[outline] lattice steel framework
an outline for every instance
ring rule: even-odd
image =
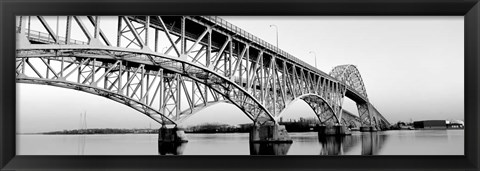
[[[346,85],[347,89],[351,92],[355,94],[355,96],[361,99],[356,101],[356,102],[362,126],[373,126],[384,127],[389,125],[388,121],[375,109],[369,101],[364,83],[359,71],[357,67],[353,65],[341,65],[333,68],[330,75]]]
[[[143,113],[162,124],[177,124],[203,108],[221,101],[232,103],[240,109],[253,121],[257,123],[272,121],[295,99],[301,99],[308,103],[323,124],[340,124],[343,98],[351,86],[366,99],[366,94],[361,77],[350,77],[342,78],[343,74],[331,76],[317,69],[231,24],[217,17],[199,16],[115,16],[118,25],[113,29],[102,28],[102,16],[64,16],[64,26],[57,25],[57,31],[53,31],[51,22],[41,16],[19,17],[17,26],[17,82],[51,85],[79,90],[102,96],[127,105]],[[85,41],[80,41],[71,37],[77,27],[82,36]],[[32,28],[33,19],[42,27],[37,32]],[[59,34],[58,27],[65,32],[64,36]],[[362,89],[356,89],[359,80]],[[159,48],[162,44],[167,44],[164,48]],[[109,35],[115,35],[114,40]],[[334,69],[333,73],[339,72]]]
[[[330,75],[354,90],[358,93],[367,101],[368,101],[368,97],[366,91],[364,83],[359,71],[356,66],[352,65],[341,65],[334,67],[330,73]]]

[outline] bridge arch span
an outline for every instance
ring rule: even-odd
[[[283,109],[277,117],[278,118],[280,118],[285,112],[287,110],[296,102],[300,100],[301,100],[308,104],[310,107],[312,109],[322,125],[333,125],[340,124],[338,118],[333,109],[327,101],[322,97],[317,94],[309,93],[308,94],[304,94],[297,97],[288,103],[287,107]]]
[[[17,81],[50,85],[54,84],[58,86],[80,90],[110,98],[130,106],[132,102],[143,114],[147,109],[149,114],[154,113],[161,116],[162,122],[167,121],[174,124],[183,114],[192,113],[199,104],[207,104],[210,100],[206,97],[209,93],[213,101],[226,100],[237,106],[254,122],[275,121],[268,111],[253,97],[245,90],[228,79],[206,68],[175,57],[171,57],[164,54],[139,50],[103,46],[97,47],[77,45],[30,45],[17,48]],[[162,103],[157,111],[152,107],[153,97],[149,103],[148,95],[153,96],[163,94],[159,103]],[[186,100],[190,112],[186,112],[181,106],[172,106],[172,103],[178,100]],[[77,81],[72,81],[72,73],[78,69]],[[29,59],[40,59],[43,63],[32,64]],[[188,91],[185,83],[187,79],[192,87],[192,91]],[[62,62],[61,66],[50,65],[51,61]],[[25,74],[25,67],[30,68],[34,74]],[[155,90],[149,90],[157,84],[157,76],[160,80]],[[44,71],[38,71],[39,67],[34,65],[43,65]],[[152,82],[147,77],[154,77]],[[122,78],[128,80],[122,83]],[[98,71],[105,69],[103,73]],[[99,87],[103,82],[103,87]],[[193,100],[196,96],[197,101]]]
[[[21,83],[42,85],[46,85],[63,88],[80,91],[83,92],[103,97],[125,105],[130,107],[144,114],[157,122],[161,124],[176,124],[174,121],[164,116],[156,110],[147,105],[136,100],[120,94],[110,92],[103,89],[91,86],[70,82],[61,81],[53,80],[40,79],[24,77],[17,77],[17,83]]]
[[[346,85],[352,88],[361,95],[364,99],[368,101],[368,98],[365,86],[362,78],[360,73],[358,69],[355,65],[348,64],[346,65],[341,65],[334,67],[330,73],[330,75]]]
[[[346,125],[347,127],[352,128],[358,127],[361,125],[357,125],[352,119],[349,123],[348,121],[348,125]]]
[[[197,113],[202,111],[210,107],[220,104],[232,104],[230,101],[226,100],[220,100],[218,101],[207,102],[207,104],[201,104],[194,106],[193,111],[189,111],[192,109],[187,109],[182,111],[181,114],[181,116],[178,121],[180,125],[181,123]]]

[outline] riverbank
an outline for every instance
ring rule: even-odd
[[[58,134],[64,135],[73,134],[153,134],[158,133],[158,129],[125,129],[105,128],[92,128],[90,129],[81,129],[69,130],[57,131],[49,132],[37,133],[40,134],[45,134],[49,135]]]

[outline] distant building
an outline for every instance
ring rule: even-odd
[[[415,129],[447,129],[446,121],[444,120],[425,120],[423,121],[415,121],[413,124]]]
[[[447,121],[447,128],[450,129],[464,129],[464,122],[460,120],[455,120],[453,121]]]

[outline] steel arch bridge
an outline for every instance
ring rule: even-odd
[[[352,65],[337,66],[328,74],[321,71],[268,43],[218,17],[202,16],[115,16],[116,26],[102,24],[107,19],[112,20],[112,17],[98,16],[62,16],[62,23],[55,24],[45,16],[18,16],[17,33],[16,79],[20,83],[41,84],[79,90],[108,98],[131,107],[162,124],[179,124],[187,118],[206,107],[221,102],[228,102],[238,107],[255,123],[274,122],[293,101],[303,100],[311,107],[323,125],[347,125],[355,120],[360,122],[361,126],[385,127],[390,124],[372,105],[368,100],[366,91],[358,69]],[[348,115],[343,116],[342,104],[345,96],[357,102],[360,118]]]

